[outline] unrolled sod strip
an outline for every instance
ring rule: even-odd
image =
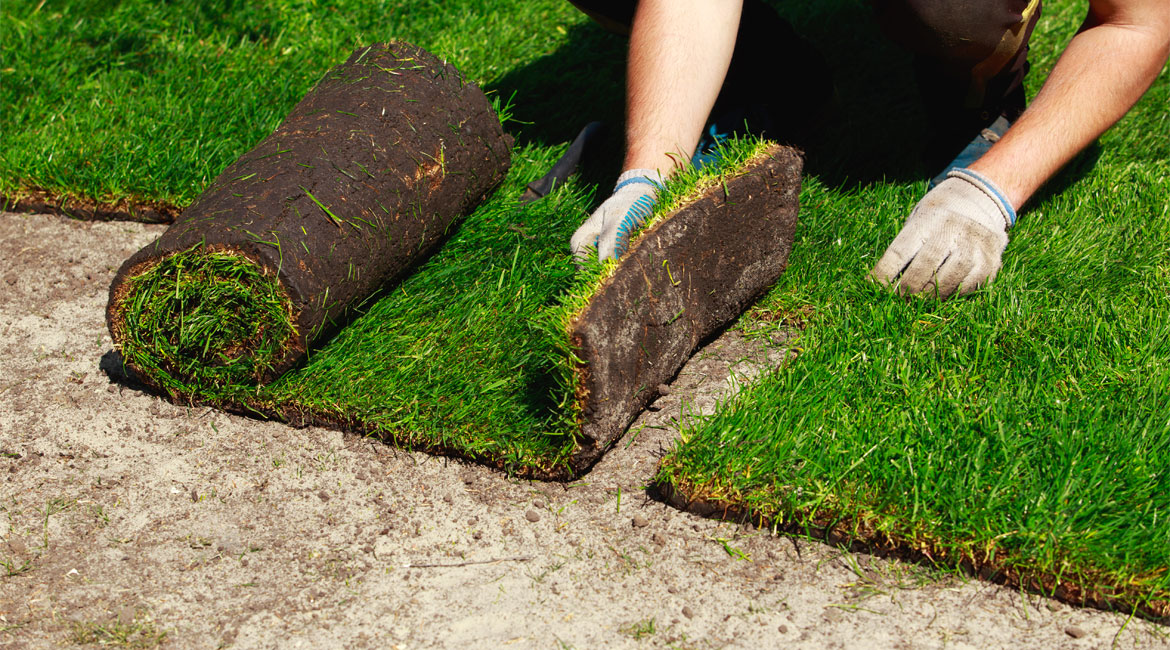
[[[636,239],[632,248],[570,323],[570,338],[575,357],[575,396],[581,424],[580,444],[571,461],[574,467],[581,468],[596,460],[658,394],[658,386],[671,379],[703,341],[728,325],[780,277],[786,267],[797,222],[802,164],[801,156],[792,149],[774,144],[755,156],[737,175],[709,185],[687,202],[657,220]]]
[[[107,319],[112,336],[127,365],[146,383],[179,399],[238,401],[245,390],[270,381],[301,360],[310,346],[346,318],[353,308],[432,251],[461,216],[475,208],[502,179],[509,166],[512,142],[480,88],[463,80],[455,68],[414,45],[400,42],[358,48],[346,62],[328,71],[271,135],[227,168],[160,238],[125,261],[111,285]]]

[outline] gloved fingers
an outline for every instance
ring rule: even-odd
[[[904,296],[921,293],[930,285],[933,294],[933,282],[937,272],[952,253],[953,249],[948,241],[943,242],[931,241],[922,247],[902,273],[898,287],[899,293]]]
[[[977,249],[975,253],[975,263],[963,280],[958,295],[965,295],[973,292],[990,284],[995,278],[1001,264],[1002,255],[981,249]]]
[[[596,214],[584,222],[573,234],[570,241],[570,246],[573,256],[580,260],[589,258],[591,250],[598,247],[598,240],[601,234],[603,219]]]
[[[970,255],[957,252],[953,252],[936,272],[932,282],[934,287],[926,286],[927,292],[936,294],[940,298],[948,298],[960,289],[963,293],[969,292],[967,285],[969,274],[977,267],[978,261]]]
[[[603,260],[611,258],[616,259],[620,258],[628,248],[630,239],[630,228],[620,228],[617,224],[615,226],[603,231],[598,241],[598,254],[599,260]]]
[[[904,228],[886,250],[882,257],[870,272],[869,276],[871,280],[887,286],[894,284],[921,248],[922,244],[921,239],[912,237]]]
[[[606,224],[598,240],[598,254],[600,261],[610,258],[619,259],[626,251],[634,234],[646,221],[653,212],[654,198],[648,195],[644,195],[634,200],[619,220],[612,220]]]

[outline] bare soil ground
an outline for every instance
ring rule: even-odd
[[[165,229],[156,225],[80,222],[57,216],[0,214],[0,647],[16,648],[141,642],[170,648],[267,647],[420,648],[796,647],[819,648],[1043,648],[1168,647],[1167,628],[1114,613],[1081,609],[961,576],[687,514],[652,499],[645,489],[684,412],[707,410],[740,379],[782,362],[783,342],[750,341],[729,332],[702,351],[585,479],[568,485],[516,480],[481,466],[394,449],[365,438],[317,428],[304,429],[171,404],[111,378],[104,313],[108,287],[118,264]]]

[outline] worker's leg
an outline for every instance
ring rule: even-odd
[[[1025,101],[1023,82],[1028,69],[1027,55],[1028,41],[1041,11],[1041,0],[872,0],[879,20],[889,35],[915,54],[916,73],[932,130],[927,156],[930,163],[940,168],[961,152],[958,167],[971,163],[1023,112]]]

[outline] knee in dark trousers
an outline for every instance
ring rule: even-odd
[[[872,0],[878,20],[889,36],[915,55],[915,69],[924,102],[938,138],[957,142],[970,137],[1001,115],[1013,121],[1023,112],[1025,101],[1023,82],[1028,69],[1027,52],[1029,39],[1041,12],[1041,0]]]

